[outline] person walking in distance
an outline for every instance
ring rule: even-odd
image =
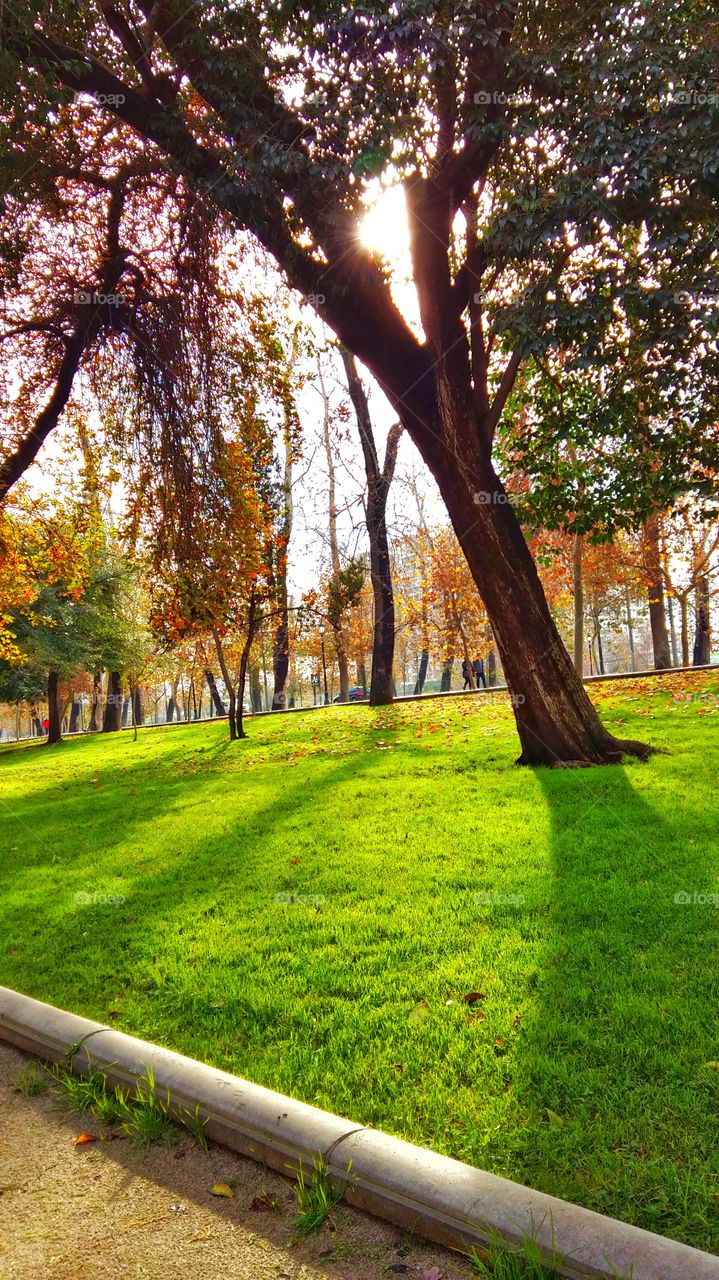
[[[480,687],[480,681],[485,690],[487,686],[486,682],[484,666],[484,662],[482,658],[478,656],[473,665],[474,667],[475,683],[478,690]]]

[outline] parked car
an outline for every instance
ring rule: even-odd
[[[368,700],[368,692],[361,686],[352,686],[349,690],[349,702],[354,703]],[[333,700],[334,703],[339,703],[342,697],[338,694]]]

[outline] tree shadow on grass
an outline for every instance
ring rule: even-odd
[[[516,1175],[533,1186],[718,1252],[719,1230],[716,1136],[719,1115],[716,1071],[702,1065],[716,1058],[717,947],[719,911],[705,902],[685,902],[680,895],[717,893],[716,843],[712,857],[708,814],[694,812],[688,797],[653,789],[651,805],[642,796],[643,769],[660,767],[657,763],[579,771],[535,771],[551,817],[554,882],[551,902],[527,901],[521,910],[547,913],[547,940],[543,962],[532,979],[530,1005],[510,1054],[519,1128],[510,1143]]]

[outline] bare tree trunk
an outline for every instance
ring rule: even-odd
[[[122,708],[123,696],[121,676],[119,672],[109,672],[106,702],[102,728],[102,733],[120,731],[122,722]]]
[[[583,570],[583,557],[584,537],[581,533],[574,536],[573,551],[573,582],[574,604],[574,666],[581,679],[584,669],[584,593]]]
[[[646,521],[642,533],[642,548],[650,617],[655,669],[665,669],[671,667],[671,659],[665,611],[664,594],[664,576],[661,558],[660,533],[659,517],[655,515]]]
[[[59,702],[59,677],[57,671],[49,671],[47,681],[48,713],[49,727],[48,732],[47,745],[59,744],[62,740],[60,707]]]
[[[286,686],[289,668],[289,619],[287,575],[288,550],[293,528],[293,471],[291,425],[286,412],[284,439],[285,456],[283,482],[283,506],[281,528],[279,533],[275,579],[275,602],[278,613],[278,619],[273,638],[273,666],[274,686],[272,700],[272,709],[283,709],[286,705]]]
[[[324,404],[323,427],[323,440],[327,464],[329,489],[328,498],[328,527],[331,565],[334,580],[339,581],[341,566],[338,537],[335,466],[330,436],[329,400],[325,392],[321,369],[318,369],[321,392]],[[342,634],[342,621],[341,616],[332,626],[334,642],[338,666],[340,686],[340,702],[349,702],[349,667]]]
[[[217,715],[222,716],[226,715],[226,710],[219,693],[214,675],[210,669],[206,668],[204,673],[214,708]]]
[[[630,656],[630,669],[633,673],[636,669],[635,656],[634,636],[631,609],[631,601],[628,586],[625,589],[626,615]]]
[[[681,618],[681,636],[682,666],[689,666],[689,635],[688,612],[688,594],[685,592],[679,597]]]
[[[355,411],[363,453],[367,483],[366,519],[370,548],[370,568],[373,591],[374,611],[372,670],[369,702],[372,706],[389,704],[394,696],[392,674],[395,642],[395,609],[386,515],[389,490],[394,474],[398,449],[402,428],[400,424],[393,425],[388,435],[384,464],[380,467],[367,398],[359,376],[354,358],[346,348],[340,347],[349,390]]]
[[[679,657],[676,630],[674,616],[673,599],[671,594],[668,594],[667,600],[671,641],[671,650],[672,664],[675,668],[679,666]]]
[[[429,652],[428,648],[423,648],[420,657],[417,680],[413,691],[414,695],[418,695],[422,694],[425,684],[429,660]]]
[[[257,628],[257,603],[254,591],[250,595],[248,614],[248,621],[246,638],[241,657],[238,687],[238,694],[236,712],[236,737],[243,740],[247,735],[244,730],[243,721],[244,698],[246,679],[252,646]]]
[[[213,629],[212,633],[222,677],[227,692],[229,705],[229,731],[230,741],[234,741],[236,737],[236,718],[235,714],[236,704],[234,682],[228,669],[220,636],[218,631]]]
[[[102,679],[102,673],[98,671],[93,674],[92,709],[88,728],[90,732],[100,731],[101,723]]]
[[[695,595],[695,635],[692,661],[694,666],[707,665],[710,661],[710,606],[708,577],[704,576],[698,582]]]

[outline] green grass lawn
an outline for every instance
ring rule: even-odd
[[[718,906],[676,902],[675,894],[719,895],[719,682],[714,674],[690,676],[594,686],[603,715],[620,736],[646,738],[669,752],[648,762],[585,771],[514,768],[518,745],[504,696],[409,703],[378,711],[360,706],[249,721],[249,741],[230,745],[225,725],[192,726],[75,740],[57,748],[10,748],[0,755],[0,982],[197,1057],[287,1093],[596,1209],[719,1252]]]

